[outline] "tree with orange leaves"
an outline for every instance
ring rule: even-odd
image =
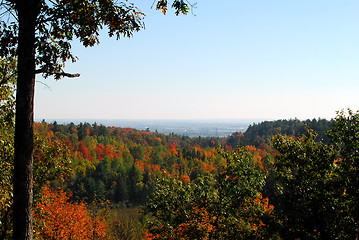
[[[70,196],[61,190],[53,191],[48,187],[46,185],[42,190],[42,196],[40,200],[34,208],[35,226],[34,230],[37,238],[41,240],[44,239],[63,240],[67,239],[82,240],[105,239],[106,235],[105,228],[105,224],[103,220],[96,217],[93,220],[89,215],[87,207],[84,203],[76,203],[69,201]]]

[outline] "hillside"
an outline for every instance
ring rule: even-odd
[[[83,234],[93,231],[93,239],[193,239],[235,239],[239,236],[245,239],[281,239],[285,238],[308,239],[311,235],[318,239],[329,234],[341,238],[345,232],[355,232],[350,222],[356,220],[354,201],[358,196],[350,190],[357,179],[355,161],[350,160],[356,153],[358,140],[355,134],[359,128],[358,116],[351,113],[347,118],[343,113],[334,120],[289,120],[267,121],[252,125],[243,133],[235,133],[226,137],[190,137],[172,133],[166,134],[130,128],[110,127],[94,123],[64,124],[40,122],[34,124],[35,134],[34,170],[35,228],[38,234],[44,236],[57,235],[50,229],[61,227],[66,234]],[[2,178],[1,219],[5,219],[0,228],[3,235],[11,234],[9,212],[11,204],[11,139],[12,129],[5,129],[3,133],[3,146],[1,170]],[[87,225],[87,230],[81,231],[71,221]],[[343,213],[348,217],[348,221],[342,221]],[[309,226],[302,226],[301,221],[307,222]],[[71,217],[62,212],[71,212]],[[319,132],[308,130],[308,126]],[[99,232],[94,234],[97,225]],[[328,227],[336,225],[341,228]]]

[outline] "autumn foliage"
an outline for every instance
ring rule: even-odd
[[[85,203],[75,203],[70,201],[69,196],[62,190],[53,191],[47,186],[42,189],[42,194],[41,198],[34,209],[34,215],[36,223],[35,226],[35,232],[38,239],[49,240],[47,239],[62,240],[67,239],[82,240],[104,239],[106,236],[105,228],[106,228],[104,221],[96,217],[91,219]]]
[[[35,176],[35,219],[35,238],[40,239],[209,239],[333,239],[329,236],[338,236],[337,239],[356,239],[357,231],[350,221],[357,221],[356,197],[349,183],[342,180],[349,176],[354,183],[358,176],[351,165],[357,164],[350,158],[358,149],[350,137],[350,144],[336,146],[352,146],[352,153],[340,152],[330,145],[314,142],[315,134],[299,137],[275,135],[270,146],[260,141],[245,145],[247,133],[241,134],[237,133],[228,138],[192,138],[173,134],[167,135],[156,132],[143,131],[127,128],[107,127],[95,124],[65,125],[42,123],[34,124],[36,149],[34,154]],[[6,230],[6,209],[11,209],[11,191],[4,187],[3,192],[7,193],[0,201],[1,217],[0,234]],[[97,208],[92,203],[97,199],[103,199],[108,205]],[[63,190],[55,190],[42,186],[50,182],[52,186],[61,186]],[[146,216],[140,216],[140,208],[147,205],[145,209]],[[89,217],[93,215],[104,216],[104,219]],[[5,165],[1,165],[3,173],[7,173]],[[2,182],[11,177],[8,172]],[[347,135],[338,133],[337,139]],[[72,197],[64,192],[73,192]],[[3,144],[3,154],[7,148]],[[355,238],[345,238],[349,234]],[[70,179],[65,178],[69,173]]]

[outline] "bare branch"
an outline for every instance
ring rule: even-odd
[[[151,6],[151,10],[152,9],[157,0],[154,0]]]
[[[37,81],[39,80],[35,81],[43,85],[48,89],[51,91],[53,90],[49,87],[50,86],[45,83],[41,81]]]
[[[0,18],[2,18],[6,15],[8,15],[8,19],[5,21],[9,22],[10,21],[10,17],[12,17],[17,20],[17,17],[15,13],[15,8],[14,3],[15,5],[15,0],[1,0],[0,3],[0,9],[2,10],[0,14]]]
[[[196,14],[194,14],[194,9],[198,7],[196,7],[197,3],[197,2],[192,3],[194,4],[191,3],[187,0],[186,1],[190,6],[191,12],[193,16],[196,16]]]
[[[58,4],[56,1],[50,0],[49,1],[50,3],[54,5]]]

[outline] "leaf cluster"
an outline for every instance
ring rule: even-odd
[[[188,14],[188,13],[190,9],[189,5],[193,6],[189,3],[189,2],[181,0],[174,0],[171,7],[175,9],[175,13],[178,17],[179,14],[184,14],[184,15]],[[165,15],[168,9],[168,4],[167,0],[158,0],[160,1],[156,1],[153,3],[157,2],[156,7],[157,10],[161,10]]]

